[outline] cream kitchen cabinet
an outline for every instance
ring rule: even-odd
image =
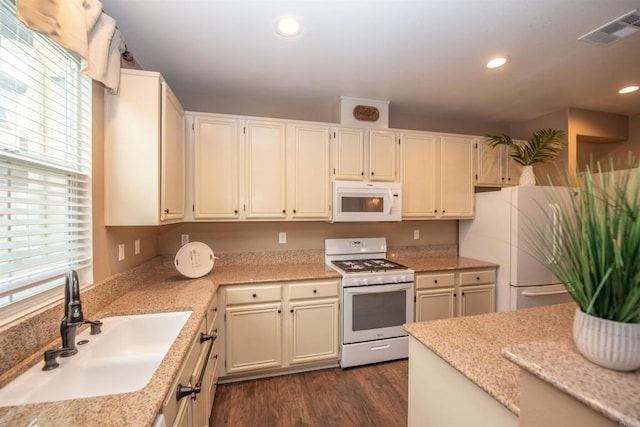
[[[330,175],[330,130],[328,126],[316,125],[301,123],[292,123],[287,125],[287,189],[288,193],[287,202],[287,218],[295,220],[327,220],[331,218],[330,202],[331,198]]]
[[[333,180],[344,180],[397,181],[398,157],[398,150],[395,132],[383,130],[368,130],[353,128],[339,128],[332,129],[333,141]]]
[[[225,365],[226,373],[230,374],[238,372],[259,370],[283,366],[282,316],[282,284],[259,286],[231,286],[225,289],[225,348],[226,352]]]
[[[191,345],[178,374],[162,406],[161,410],[167,426],[194,427],[201,427],[208,426],[208,422],[213,406],[218,375],[218,342],[217,338],[218,326],[217,303],[215,298],[198,330],[197,336]]]
[[[331,279],[248,285],[232,285],[220,287],[219,293],[222,297],[220,307],[224,312],[224,349],[220,351],[225,354],[225,361],[219,372],[225,381],[304,369],[337,365],[339,354],[339,279]]]
[[[184,217],[185,195],[185,165],[184,110],[160,73],[122,69],[118,94],[112,94],[105,91],[104,111],[105,123],[104,159],[105,163],[105,225],[155,225],[179,221]]]
[[[388,181],[392,182],[397,181],[398,147],[396,133],[391,131],[375,130],[369,130],[369,179],[372,181]]]
[[[516,162],[508,155],[509,149],[505,146],[498,146],[492,149],[486,140],[480,139],[475,144],[477,165],[476,166],[475,185],[487,187],[500,187],[517,185],[522,171],[522,166]]]
[[[473,150],[475,139],[467,136],[434,134],[422,132],[401,132],[400,136],[401,182],[403,186],[403,219],[449,219],[472,218],[474,211],[473,160]]]
[[[193,118],[193,129],[194,133],[192,158],[193,164],[193,200],[192,208],[195,219],[212,219],[227,220],[240,218],[240,145],[239,138],[240,120],[233,118],[200,115]]]
[[[245,169],[245,207],[244,218],[249,219],[286,219],[286,150],[285,127],[284,122],[248,120],[244,124],[243,131],[245,139],[245,157],[244,161]]]
[[[423,273],[417,273],[415,277],[416,287],[416,321],[424,321],[495,312],[495,268],[490,268],[476,270],[450,271]]]
[[[292,283],[288,285],[288,303],[289,315],[288,334],[289,342],[288,361],[289,365],[335,359],[338,359],[339,321],[339,301],[338,297],[339,283],[335,280]]]
[[[332,130],[333,137],[332,142],[333,146],[332,150],[333,176],[333,180],[365,180],[365,132],[363,129],[349,128],[341,128],[339,127]]]

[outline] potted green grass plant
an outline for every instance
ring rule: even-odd
[[[533,172],[533,165],[537,163],[544,163],[553,160],[566,147],[565,133],[561,130],[549,129],[540,130],[534,133],[530,139],[523,143],[514,141],[511,137],[505,134],[498,135],[490,134],[484,134],[490,147],[494,148],[499,145],[504,145],[508,147],[509,151],[509,156],[522,166],[523,168],[519,183],[521,185],[535,185],[535,176]]]
[[[600,164],[587,168],[573,187],[549,187],[555,219],[551,230],[531,227],[530,234],[532,246],[539,257],[547,261],[550,269],[561,281],[579,306],[574,319],[573,336],[576,346],[586,358],[604,367],[624,371],[630,371],[640,368],[640,173],[636,167],[614,172],[612,160],[609,169],[603,170]]]

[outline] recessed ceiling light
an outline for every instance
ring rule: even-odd
[[[294,36],[300,33],[302,27],[300,23],[297,19],[291,17],[287,17],[279,20],[277,24],[276,29],[277,33],[283,36],[288,37]]]
[[[493,69],[498,68],[504,65],[508,62],[509,62],[509,57],[503,56],[505,57],[497,57],[492,59],[488,62],[484,66],[489,69]]]
[[[640,88],[638,85],[632,85],[623,88],[618,91],[618,93],[623,94],[625,94],[635,92],[639,90]]]

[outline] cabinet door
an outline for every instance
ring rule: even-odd
[[[360,129],[336,128],[333,133],[334,139],[334,162],[333,171],[334,179],[339,180],[364,180],[364,130]]]
[[[441,288],[420,290],[416,292],[416,322],[441,319],[454,317],[455,313],[455,307],[454,303],[455,297],[455,288],[452,287],[448,288]]]
[[[231,219],[239,217],[239,154],[238,121],[234,119],[202,117],[196,117],[194,121],[195,134],[194,151],[194,218],[199,219],[209,218],[220,219]]]
[[[397,177],[396,168],[397,170],[397,150],[396,137],[394,132],[386,131],[369,131],[369,166],[370,181],[396,181]]]
[[[338,340],[339,326],[338,299],[300,302],[293,302],[289,304],[290,313],[289,332],[290,342],[289,363],[292,364],[338,358]]]
[[[417,133],[401,134],[400,152],[401,166],[400,165],[403,204],[402,213],[403,218],[418,219],[435,217],[437,208],[437,188],[439,168],[437,147],[438,143],[436,135]]]
[[[510,186],[514,186],[519,184],[519,180],[523,169],[523,165],[519,164],[508,155],[509,151],[505,148],[505,163],[506,175],[507,179],[505,185]],[[526,141],[524,141],[515,140],[516,143],[522,143]]]
[[[329,128],[325,126],[303,125],[290,125],[287,131],[290,142],[288,147],[290,172],[287,181],[290,191],[289,215],[292,219],[318,219],[325,220],[330,218],[330,157],[330,151]]]
[[[161,211],[160,220],[180,219],[184,217],[185,193],[185,150],[184,111],[180,103],[164,80],[161,84],[162,90],[162,105],[161,160],[162,164],[161,171]]]
[[[444,135],[441,140],[441,218],[472,218],[474,211],[473,159],[474,138],[470,137]]]
[[[230,307],[226,307],[226,367],[227,373],[231,373],[277,367],[282,366],[282,340],[281,303],[275,304],[260,304]]]
[[[506,147],[502,146],[491,148],[486,140],[480,140],[476,143],[477,149],[477,162],[476,185],[480,186],[499,187],[505,185],[506,181],[505,167]]]
[[[285,127],[283,123],[255,121],[247,121],[245,125],[246,173],[246,211],[245,218],[250,219],[283,219],[286,215],[285,179],[286,175],[285,152]]]
[[[460,288],[459,309],[459,315],[463,316],[490,313],[495,311],[495,284],[487,284],[489,285],[466,286]]]

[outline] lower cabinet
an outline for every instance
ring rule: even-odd
[[[457,272],[443,272],[419,273],[415,275],[416,289],[416,321],[425,321],[462,316],[495,312],[495,268]]]
[[[215,298],[212,304],[200,326],[197,335],[185,357],[184,361],[179,373],[163,403],[162,412],[167,426],[192,427],[204,427],[209,425],[209,419],[213,406],[217,382],[219,343],[217,339],[218,330],[217,302]]]
[[[338,279],[249,286],[245,285],[223,286],[220,290],[220,307],[224,310],[225,362],[220,368],[221,376],[259,375],[263,373],[278,370],[292,370],[307,364],[317,364],[337,362],[339,356],[338,335],[339,314]]]

